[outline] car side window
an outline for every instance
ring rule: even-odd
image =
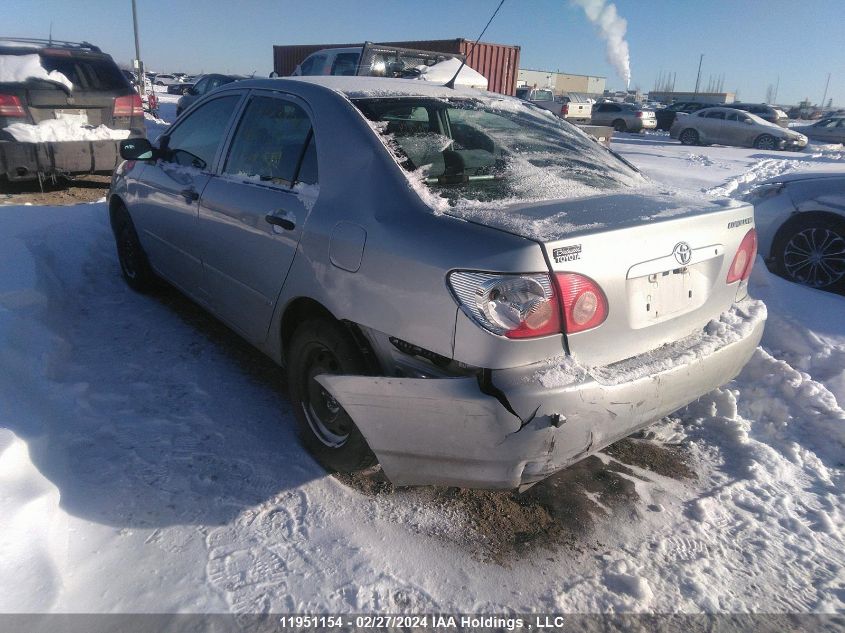
[[[726,115],[725,118],[728,121],[738,121],[739,119],[739,115],[735,112],[731,112]]]
[[[203,95],[208,90],[208,86],[210,81],[210,79],[206,77],[201,80],[194,85],[194,91],[199,95]]]
[[[719,119],[725,119],[725,113],[723,112],[710,112],[706,114],[706,118]]]
[[[360,55],[357,53],[339,53],[336,56],[331,69],[331,75],[352,76],[356,74],[359,59]]]
[[[201,169],[210,168],[218,148],[223,138],[234,110],[240,99],[240,95],[228,95],[211,101],[202,105],[183,120],[167,137],[167,148],[170,162]]]
[[[312,135],[310,119],[303,109],[290,101],[273,97],[257,96],[251,99],[236,130],[224,169],[225,173],[241,177],[248,177],[270,183],[290,187],[295,182],[300,165],[308,161],[308,177],[316,181],[316,151],[307,146]],[[308,149],[314,155],[308,155]]]
[[[325,60],[325,55],[311,55],[300,66],[300,74],[304,76],[319,74],[320,69],[321,70]]]

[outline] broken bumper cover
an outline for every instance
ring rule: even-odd
[[[39,173],[43,176],[84,173],[111,172],[119,160],[119,140],[99,140],[97,141],[75,141],[32,143],[9,141],[0,142],[0,176],[5,176],[9,181],[35,179]]]
[[[378,458],[387,477],[396,485],[440,484],[467,487],[511,489],[536,482],[667,415],[735,377],[751,357],[762,336],[766,315],[762,302],[747,301],[721,316],[698,335],[649,353],[647,360],[633,359],[610,367],[588,370],[572,366],[571,360],[549,361],[525,367],[491,372],[493,386],[505,396],[498,398],[482,392],[477,379],[471,377],[438,379],[320,375],[318,379],[349,413]]]

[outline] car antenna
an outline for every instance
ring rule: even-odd
[[[451,89],[455,89],[455,82],[460,72],[466,64],[466,60],[470,57],[474,49],[501,8],[505,1],[506,0],[501,0],[482,31],[465,57],[454,76],[444,86]]]

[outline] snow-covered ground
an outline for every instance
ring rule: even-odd
[[[675,479],[629,464],[615,473],[635,492],[633,504],[613,508],[601,494],[581,490],[593,514],[593,527],[573,539],[526,548],[504,560],[485,556],[484,537],[467,515],[416,490],[368,496],[326,475],[296,443],[290,404],[280,390],[281,372],[174,292],[155,299],[132,293],[120,279],[104,203],[60,207],[0,206],[0,612],[253,612],[257,611],[518,612],[845,612],[845,338],[845,298],[800,287],[771,276],[759,260],[752,278],[751,293],[767,302],[770,317],[763,343],[739,378],[648,429],[653,442],[683,445],[698,479]],[[717,147],[688,149],[661,135],[619,135],[614,147],[651,176],[674,187],[735,193],[764,177],[813,164],[845,169],[842,148],[815,147],[801,155]],[[617,459],[601,452],[598,462],[612,467]]]

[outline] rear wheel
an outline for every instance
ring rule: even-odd
[[[114,212],[113,227],[117,252],[123,278],[130,287],[137,292],[146,293],[154,290],[158,283],[158,279],[151,267],[138,238],[134,225],[128,212],[125,207],[121,206]]]
[[[777,143],[775,138],[771,135],[767,134],[763,134],[755,140],[754,147],[755,149],[766,150],[775,150],[777,147]]]
[[[838,289],[845,288],[845,220],[823,215],[809,214],[805,217],[801,217],[779,233],[773,248],[773,254],[778,274],[790,280],[820,289]]]
[[[679,138],[680,142],[685,145],[698,145],[700,141],[699,135],[697,131],[690,128],[686,128],[680,133]]]
[[[351,337],[340,324],[327,318],[320,318],[302,323],[294,333],[289,350],[287,368],[289,393],[293,403],[300,436],[304,444],[321,464],[331,471],[352,472],[370,467],[378,462],[365,439],[344,409],[315,378],[323,374],[364,375],[368,373],[364,357]]]
[[[627,125],[624,120],[618,119],[613,123],[613,127],[616,132],[627,132]]]

